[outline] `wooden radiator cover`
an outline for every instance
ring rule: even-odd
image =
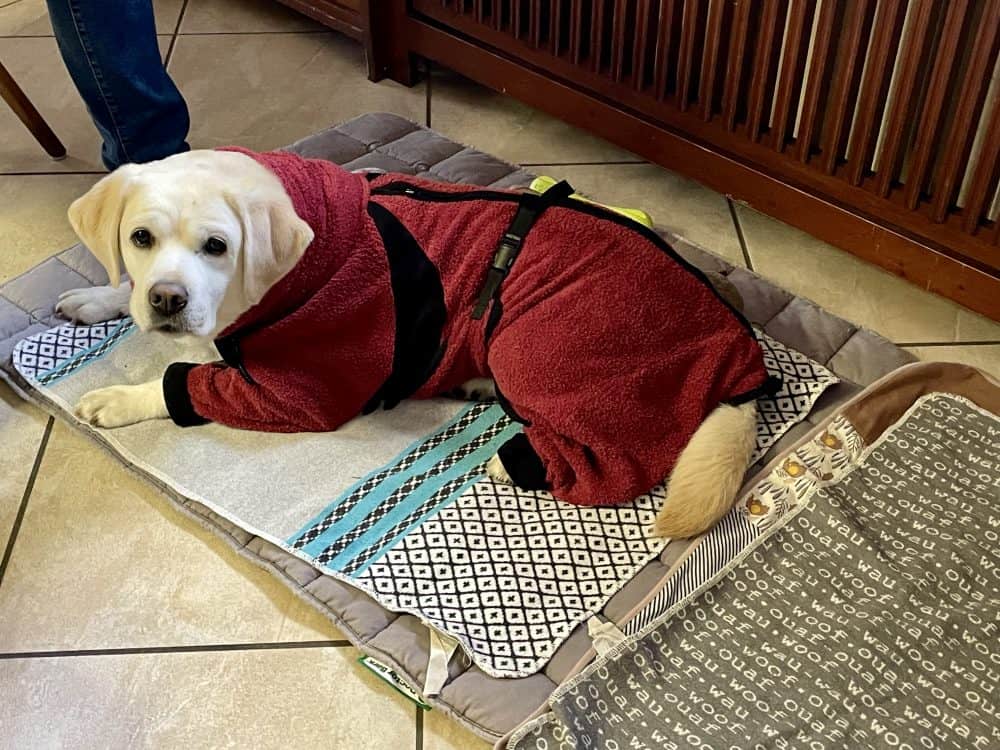
[[[371,75],[412,82],[412,55],[425,57],[578,125],[876,263],[924,287],[1000,320],[1000,224],[997,220],[1000,171],[1000,64],[1000,0],[530,0],[367,0],[362,12],[368,26]]]

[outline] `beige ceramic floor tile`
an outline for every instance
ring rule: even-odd
[[[18,0],[17,2],[6,4],[0,10],[0,35],[6,36],[21,35],[52,35],[52,29],[49,23],[45,0]]]
[[[355,650],[333,648],[50,658],[0,661],[0,746],[12,748],[287,748],[349,750],[404,750],[415,746],[414,706],[354,664]]]
[[[841,317],[870,328],[897,342],[934,342],[992,340],[1000,339],[1000,325],[945,299],[923,291],[913,285],[847,253],[740,204],[737,208],[750,257],[756,271],[787,289],[812,300]]]
[[[5,135],[0,141],[0,172],[19,172],[104,170],[100,157],[100,138],[73,84],[58,52],[54,38],[16,38],[0,39],[0,59],[66,147],[69,155],[61,161],[52,161],[8,107],[0,105],[0,131]]]
[[[424,725],[423,746],[424,750],[489,750],[492,745],[460,726],[455,721],[438,711],[429,711],[424,714]]]
[[[907,347],[906,348],[923,361],[940,361],[957,362],[974,366],[1000,379],[1000,345],[958,345],[952,346]]]
[[[546,114],[448,71],[435,73],[432,87],[431,108],[431,124],[434,129],[450,138],[494,155],[513,163],[544,163],[628,161],[640,159],[636,155]]]
[[[29,404],[19,397],[4,383],[0,383],[0,443],[4,448],[0,453],[0,558],[5,548],[44,432],[46,417],[39,409]]]
[[[650,164],[634,165],[556,166],[533,170],[568,180],[574,188],[597,200],[622,207],[640,208],[648,212],[658,226],[672,230],[692,242],[723,257],[737,266],[744,266],[742,251],[725,197],[677,174]]]
[[[0,58],[67,149],[67,157],[58,161],[52,160],[8,107],[0,104],[0,172],[58,172],[105,171],[100,156],[101,139],[60,57],[54,37],[39,38],[0,38]],[[158,37],[162,56],[169,46],[170,36]]]
[[[40,650],[337,639],[341,637],[332,624],[324,622],[270,574],[240,557],[215,535],[173,509],[168,500],[87,439],[57,421],[40,469],[0,593],[0,652]]]
[[[317,130],[366,112],[389,111],[420,121],[424,114],[424,96],[422,84],[410,89],[388,81],[375,84],[366,80],[362,48],[356,43],[335,33],[180,36],[169,68],[188,101],[192,114],[192,146],[206,148],[235,144],[262,150],[282,146]]]
[[[48,18],[45,0],[17,0],[13,3],[9,0],[0,7],[0,36],[48,36],[53,34]],[[154,0],[154,10],[157,29],[159,33],[173,33],[184,0]]]
[[[65,215],[70,203],[85,192],[99,179],[99,175],[29,175],[0,177],[0,225],[3,229],[2,255],[0,255],[0,284],[27,270],[41,261],[75,243],[77,239]]]
[[[181,25],[181,33],[235,33],[319,30],[325,28],[305,16],[290,9],[275,0],[190,0]]]

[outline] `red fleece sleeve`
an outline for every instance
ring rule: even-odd
[[[328,403],[322,411],[308,410],[299,402],[285,398],[284,394],[296,391],[277,383],[257,382],[263,375],[255,373],[256,380],[250,381],[237,369],[220,362],[208,364],[175,363],[169,366],[163,378],[164,397],[171,419],[180,426],[193,426],[212,421],[241,429],[272,432],[300,432],[333,430],[357,415],[357,409],[345,407],[339,410]]]

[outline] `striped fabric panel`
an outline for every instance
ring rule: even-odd
[[[347,572],[357,572],[365,561],[369,560],[441,505],[457,497],[462,488],[483,475],[485,463],[519,428],[504,417],[488,427],[475,438],[446,456],[430,470],[410,476],[401,486],[372,508],[358,524],[343,532],[323,548],[315,559],[322,565]],[[402,517],[386,530],[386,525]]]
[[[289,540],[290,545],[313,557],[319,565],[351,575],[360,574],[411,529],[458,496],[482,473],[483,462],[517,429],[496,405],[478,404],[466,409],[428,438],[413,445],[390,464],[362,479]],[[821,392],[837,379],[829,371],[764,334],[760,335],[769,372],[782,379],[782,390],[759,401],[757,452],[759,456],[807,413]],[[720,538],[709,543],[718,546],[712,559],[727,560],[726,540]],[[691,589],[701,584],[693,581]]]
[[[313,520],[291,538],[295,541],[290,542],[295,549],[302,549],[317,539],[332,526],[340,521],[376,488],[392,476],[407,471],[423,458],[449,440],[454,438],[477,420],[492,406],[488,402],[474,405],[463,411],[430,436],[408,447],[402,455],[382,469],[374,472],[364,478],[348,489],[344,496],[334,501],[321,512],[319,522]]]
[[[764,529],[752,525],[740,508],[734,508],[702,541],[656,594],[621,630],[627,635],[635,635],[713,577],[746,548]]]
[[[485,462],[521,427],[508,418],[496,404],[476,404],[461,412],[434,434],[410,447],[386,467],[372,473],[358,482],[307,526],[289,540],[291,546],[313,556],[318,565],[352,575],[359,574],[402,536],[446,504],[459,496],[464,488],[482,476]]]

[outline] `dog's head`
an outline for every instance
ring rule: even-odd
[[[247,155],[233,152],[193,151],[144,165],[125,165],[103,179],[69,207],[69,219],[76,233],[104,266],[114,287],[120,284],[122,271],[129,273],[133,286],[129,309],[140,329],[212,337],[260,300],[268,289],[295,265],[314,236],[309,226],[295,214],[291,201],[277,177]]]

